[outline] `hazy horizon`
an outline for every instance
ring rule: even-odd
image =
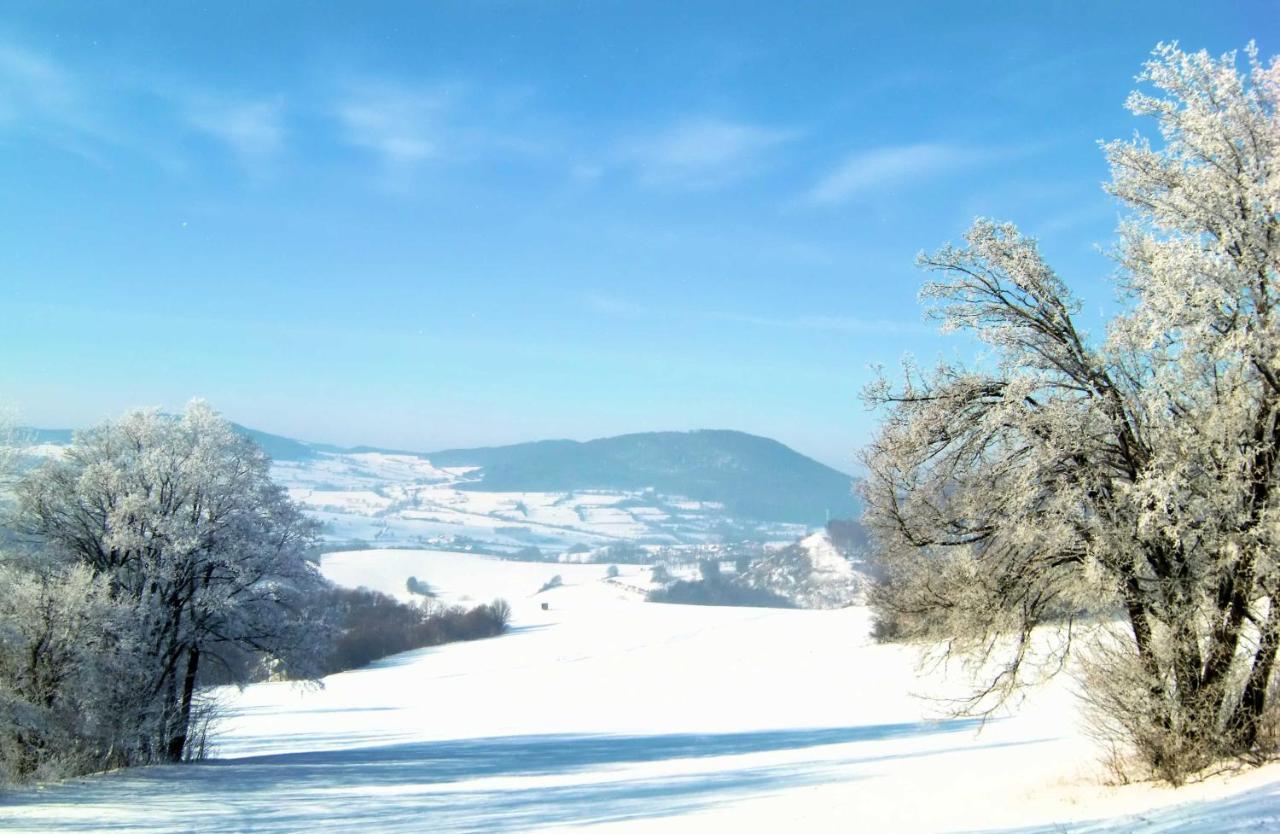
[[[423,454],[492,447],[510,446],[543,441],[566,441],[582,443],[636,434],[675,433],[685,433],[703,431],[745,433],[731,427],[703,427],[688,429],[654,429],[635,432],[624,432],[619,435],[607,435],[583,437],[565,437],[561,436],[533,437],[491,444],[469,444],[448,446],[416,447],[369,443],[362,441],[346,442],[297,436],[268,430],[235,419],[233,415],[223,415],[232,422],[247,429],[317,446],[330,446],[347,449],[356,448],[373,448],[383,451]],[[860,468],[856,460],[852,459],[848,462],[827,461],[784,443],[788,447],[845,474],[851,474]],[[93,423],[80,426],[19,425],[15,428],[20,436],[23,430],[47,431],[71,431],[91,427]]]
[[[909,3],[867,10],[825,3],[797,11],[768,5],[384,3],[358,6],[18,3],[0,21],[0,142],[6,224],[0,230],[0,292],[10,319],[0,333],[0,402],[31,426],[82,427],[147,404],[174,409],[199,396],[240,424],[313,442],[428,450],[561,438],[584,440],[640,431],[728,428],[769,437],[846,472],[876,422],[857,397],[876,363],[892,369],[902,357],[975,356],[974,343],[938,337],[920,315],[914,254],[958,239],[976,214],[1011,220],[1034,236],[1086,305],[1084,320],[1099,323],[1114,304],[1106,256],[1119,213],[1099,185],[1108,174],[1096,142],[1150,129],[1122,107],[1144,60],[1159,40],[1221,54],[1256,38],[1263,55],[1277,52],[1277,4],[985,4],[962,9]]]

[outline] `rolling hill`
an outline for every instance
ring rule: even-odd
[[[831,518],[855,518],[858,512],[851,477],[811,459],[774,440],[730,430],[703,430],[687,432],[656,432],[631,434],[583,442],[556,440],[486,448],[442,451],[425,455],[434,465],[444,467],[480,467],[477,479],[462,488],[496,492],[561,492],[583,490],[637,491],[651,489],[658,493],[720,503],[730,515],[765,521],[820,524]]]
[[[858,511],[850,477],[769,439],[729,430],[637,433],[589,441],[552,440],[484,448],[407,452],[364,446],[347,448],[303,441],[238,425],[237,430],[256,441],[273,460],[275,477],[327,524],[333,538],[422,543],[435,538],[465,536],[508,549],[630,539],[656,543],[685,543],[736,538],[790,539],[833,518],[856,518]],[[30,429],[25,432],[35,443],[56,446],[71,442],[69,430]]]

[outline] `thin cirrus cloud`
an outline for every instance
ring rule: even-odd
[[[447,88],[412,89],[388,84],[366,83],[350,86],[333,112],[341,126],[341,138],[348,144],[373,154],[387,167],[394,170],[409,169],[437,155],[440,151],[439,135],[449,106],[450,92]]]
[[[621,162],[634,170],[639,181],[646,185],[666,187],[710,188],[728,184],[756,173],[767,161],[769,152],[800,135],[793,130],[715,118],[700,117],[681,120],[659,132],[634,138],[621,144],[618,156]]]
[[[379,81],[345,84],[329,114],[337,121],[338,141],[367,153],[378,159],[387,173],[397,177],[406,174],[429,162],[466,163],[499,158],[542,159],[557,141],[555,128],[539,120],[539,114],[528,106],[524,91],[480,86],[459,81],[408,85]]]
[[[103,119],[93,97],[76,76],[52,58],[9,42],[0,41],[0,131],[18,131],[36,136],[66,150],[88,158],[97,158],[96,146],[102,143],[119,144],[122,138]]]
[[[57,115],[66,113],[79,99],[72,79],[63,69],[47,58],[9,43],[0,43],[0,121],[11,122],[21,117],[37,113]]]
[[[283,148],[282,108],[279,102],[235,99],[224,95],[193,94],[187,87],[164,79],[133,76],[106,87],[89,73],[76,72],[50,57],[10,43],[0,42],[0,131],[19,131],[84,158],[101,162],[112,153],[123,149],[136,152],[172,170],[185,168],[173,151],[174,135],[171,130],[146,135],[127,127],[121,112],[140,97],[164,103],[164,127],[190,131],[210,137],[245,162],[256,166]]]
[[[284,131],[282,121],[282,105],[277,101],[200,100],[189,104],[186,109],[186,120],[189,127],[213,138],[226,146],[246,162],[259,163],[279,153],[284,147]]]
[[[801,201],[812,206],[828,206],[839,205],[868,192],[932,178],[986,161],[991,156],[988,152],[967,147],[941,143],[916,143],[875,148],[850,155],[809,189]]]

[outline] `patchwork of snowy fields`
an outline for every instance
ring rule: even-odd
[[[919,670],[912,650],[870,643],[866,609],[804,611],[655,605],[641,602],[647,568],[623,566],[617,581],[605,580],[606,566],[503,562],[470,554],[397,550],[341,553],[326,557],[324,573],[342,584],[370,586],[403,596],[410,574],[428,582],[450,601],[475,602],[502,596],[513,605],[515,628],[506,637],[412,652],[325,679],[322,688],[268,683],[224,693],[226,716],[215,759],[198,765],[155,767],[28,789],[0,797],[0,831],[176,831],[231,832],[443,831],[482,832],[570,829],[683,831],[1038,832],[1280,831],[1280,769],[1271,767],[1174,791],[1148,786],[1106,787],[1093,750],[1081,731],[1067,680],[1036,690],[1014,713],[986,723],[943,717],[935,702],[915,695],[956,693],[963,681]],[[558,573],[565,585],[539,594],[537,589]]]
[[[552,556],[574,547],[591,548],[634,542],[663,545],[695,545],[747,538],[789,543],[810,531],[804,524],[761,521],[733,516],[722,504],[643,490],[584,490],[557,492],[493,492],[476,489],[477,471],[474,467],[438,467],[420,455],[390,452],[354,451],[319,451],[303,459],[280,459],[271,464],[272,477],[321,525],[324,540],[346,546],[407,547],[477,551],[509,555],[530,547]],[[27,466],[62,454],[66,447],[55,442],[24,446],[23,455]]]
[[[646,491],[488,492],[461,488],[473,479],[470,468],[438,468],[420,456],[379,452],[322,453],[302,461],[276,461],[271,474],[288,489],[290,495],[325,525],[325,537],[340,542],[360,540],[384,546],[440,546],[455,537],[464,537],[499,552],[512,552],[523,547],[539,547],[550,553],[576,544],[591,547],[632,540],[671,544],[717,542],[731,524],[739,534],[743,526],[777,540],[792,540],[806,531],[804,525],[759,523],[728,518],[720,504],[687,500]]]

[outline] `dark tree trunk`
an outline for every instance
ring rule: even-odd
[[[1246,752],[1257,743],[1261,720],[1265,710],[1269,684],[1280,644],[1280,619],[1274,603],[1259,637],[1259,647],[1249,676],[1246,682],[1241,699],[1232,717],[1231,726],[1235,729],[1240,747]]]
[[[1126,575],[1123,593],[1126,609],[1138,654],[1143,667],[1154,680],[1159,676],[1154,652],[1152,629],[1146,608],[1143,602],[1139,585],[1132,572]]]
[[[189,646],[187,653],[187,663],[175,731],[168,741],[167,758],[171,761],[181,761],[187,743],[193,699],[200,655],[199,649],[195,646]]]
[[[1250,555],[1243,559],[1230,574],[1226,585],[1225,606],[1220,599],[1219,623],[1214,631],[1212,647],[1209,652],[1201,682],[1203,688],[1208,689],[1216,686],[1227,678],[1238,648],[1243,627],[1248,611],[1248,601],[1254,590],[1254,557]]]

